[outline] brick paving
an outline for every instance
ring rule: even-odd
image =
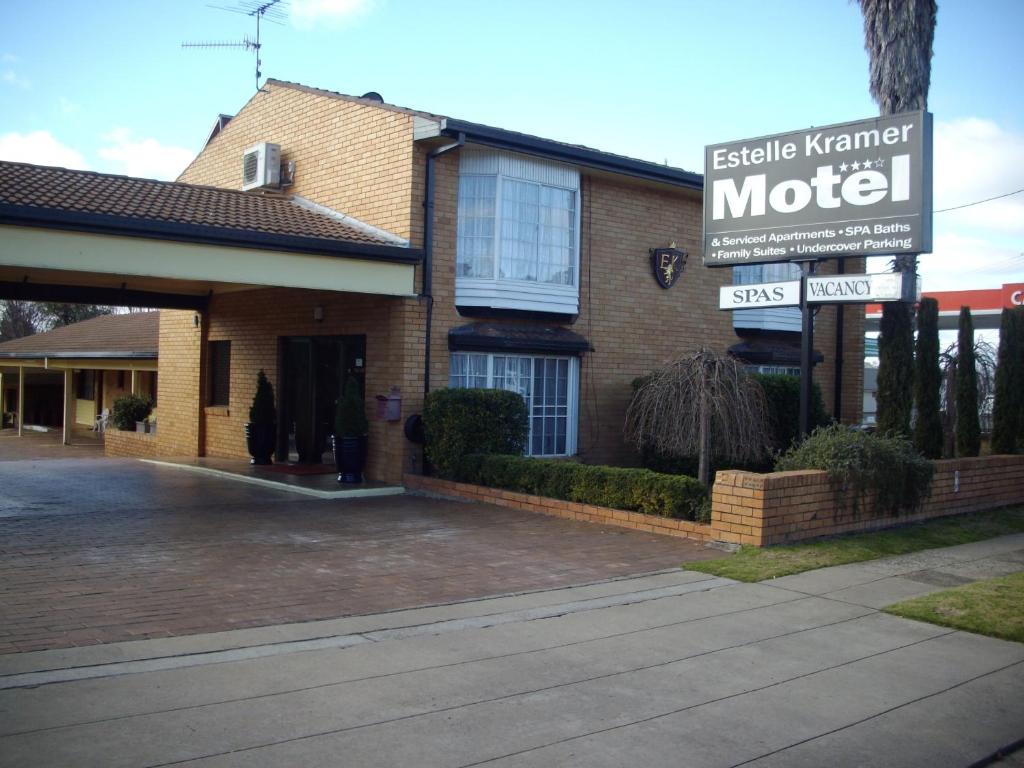
[[[317,500],[134,461],[111,459],[56,459],[44,461],[0,461],[0,654],[188,634],[353,615],[573,584],[666,568],[717,554],[691,542],[483,505],[407,496],[356,500]]]

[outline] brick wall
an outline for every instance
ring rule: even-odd
[[[104,451],[107,456],[120,457],[147,458],[154,458],[165,455],[159,443],[159,425],[158,433],[154,435],[134,432],[121,431],[111,427],[105,430],[103,438]]]
[[[278,395],[280,387],[278,372],[279,338],[289,336],[366,335],[366,406],[370,425],[367,475],[373,480],[400,482],[403,471],[419,469],[418,455],[402,433],[402,422],[375,421],[375,394],[387,395],[393,385],[401,388],[403,418],[422,407],[422,334],[414,331],[422,322],[418,300],[365,295],[286,289],[268,289],[214,295],[210,304],[207,323],[209,341],[226,340],[231,341],[230,397],[228,407],[205,408],[204,454],[212,457],[247,458],[244,427],[255,392],[258,371],[263,368]],[[313,307],[323,307],[323,321],[313,321]],[[164,401],[161,393],[161,431],[166,417]]]
[[[191,311],[162,310],[160,314],[158,397],[158,419],[157,446],[162,456],[201,456],[201,433],[200,406],[202,394],[201,347],[206,322],[195,323],[196,313]]]
[[[269,83],[251,99],[179,177],[179,181],[240,190],[243,152],[255,143],[265,141],[281,145],[282,163],[296,162],[295,183],[287,192],[316,202],[407,239],[418,233],[422,210],[413,206],[413,187],[422,181],[413,177],[412,117],[402,112],[369,105],[300,86],[288,86]]]
[[[558,500],[480,486],[443,480],[437,478],[406,474],[403,481],[407,489],[480,502],[558,517],[619,527],[706,542],[715,538],[710,526],[705,524]]]
[[[852,509],[851,500],[842,494],[822,471],[802,471],[761,474],[725,470],[717,474],[712,496],[712,526],[717,540],[757,546],[785,543],[844,533],[877,529],[926,519],[989,509],[1024,502],[1024,456],[993,456],[937,461],[931,494],[919,513],[895,517],[875,516],[865,512],[858,514]]]

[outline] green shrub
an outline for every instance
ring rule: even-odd
[[[780,457],[775,466],[776,471],[811,469],[826,470],[833,481],[841,483],[845,492],[852,492],[854,511],[858,511],[869,494],[875,496],[874,513],[895,515],[902,511],[912,512],[920,508],[928,495],[934,471],[934,465],[918,453],[910,441],[900,436],[878,436],[836,424],[816,429],[809,438]]]
[[[753,374],[752,378],[760,384],[766,396],[773,448],[777,451],[787,451],[798,438],[800,414],[800,377],[786,374]],[[822,395],[819,385],[815,382],[812,386],[811,420],[809,426],[810,431],[830,423],[831,419],[824,407]]]
[[[272,387],[262,368],[258,373],[256,392],[249,413],[250,422],[256,424],[276,424],[276,412]]]
[[[471,454],[461,458],[453,474],[453,479],[500,489],[557,499],[673,518],[707,522],[710,518],[710,508],[706,491],[698,481],[691,477],[656,473],[650,470],[586,465],[572,462],[537,459],[520,456]]]
[[[959,319],[956,366],[956,423],[955,428],[957,457],[971,457],[979,455],[981,439],[978,394],[978,381],[972,316],[968,307],[961,307]]]
[[[369,430],[368,421],[365,414],[365,407],[358,382],[354,378],[350,377],[344,388],[342,396],[337,403],[335,415],[335,436],[340,437],[361,437],[367,434]]]
[[[134,431],[136,427],[136,422],[145,421],[153,410],[153,401],[149,396],[132,394],[127,394],[116,398],[113,402],[111,418],[117,430]]]
[[[524,452],[528,431],[528,411],[524,400],[518,393],[493,389],[456,389],[438,389],[428,394],[424,406],[423,418],[426,456],[439,476],[452,478],[461,460],[470,453],[505,454],[520,455]]]

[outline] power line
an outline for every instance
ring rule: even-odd
[[[1017,190],[1006,193],[985,199],[948,208],[935,210],[933,213],[945,212],[969,207],[1015,195],[1024,192],[1024,188],[1022,188]]]

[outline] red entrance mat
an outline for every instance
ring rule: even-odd
[[[262,467],[261,471],[295,475],[317,475],[336,474],[337,471],[334,466],[325,464],[304,465],[302,464],[276,464]]]

